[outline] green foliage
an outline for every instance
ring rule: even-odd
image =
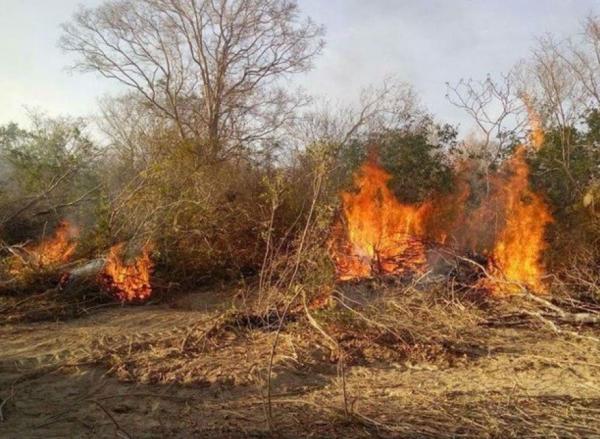
[[[39,231],[48,221],[55,222],[72,213],[79,203],[90,202],[89,197],[100,182],[97,167],[99,150],[84,133],[86,127],[82,120],[61,118],[53,119],[34,114],[31,119],[31,128],[24,129],[13,123],[0,127],[0,226],[3,230],[5,239],[9,241],[20,241]]]
[[[532,172],[532,179],[536,188],[542,190],[547,196],[558,215],[569,215],[575,210],[581,207],[582,201],[582,196],[588,185],[600,177],[600,148],[598,148],[600,140],[600,113],[595,110],[588,113],[579,127],[553,128],[546,131],[543,147],[531,158]]]
[[[598,196],[596,189],[600,180],[600,112],[593,110],[586,115],[577,127],[553,127],[546,130],[543,146],[529,158],[531,171],[531,182],[536,192],[544,194],[552,209],[554,221],[549,228],[547,238],[551,245],[545,258],[554,272],[567,272],[572,269],[571,262],[577,260],[581,267],[590,264],[595,267],[600,258],[600,253],[597,249],[600,241],[600,217],[595,208],[595,200]]]
[[[449,162],[449,157],[455,150],[457,146],[457,132],[455,128],[447,124],[443,125],[436,124],[429,116],[417,123],[411,124],[401,129],[392,130],[372,136],[368,141],[358,140],[351,141],[341,151],[337,168],[337,180],[341,187],[348,186],[350,182],[350,177],[367,158],[370,153],[376,153],[381,164],[392,176],[390,187],[403,202],[420,202],[435,192],[446,192],[452,188],[453,178],[453,172]]]
[[[456,131],[449,125],[439,126],[435,125],[430,121],[414,130],[386,133],[381,140],[380,154],[383,165],[392,175],[390,187],[403,202],[421,202],[435,192],[446,192],[451,189],[453,180],[453,173],[448,161],[448,153],[456,144]]]
[[[3,161],[10,166],[11,174],[11,179],[25,191],[34,192],[44,190],[50,182],[57,178],[77,172],[78,183],[86,183],[86,179],[93,178],[91,170],[98,151],[92,143],[82,132],[84,125],[81,120],[58,119],[54,120],[46,119],[36,116],[33,121],[33,128],[29,130],[20,129],[16,124],[10,124],[4,127],[0,127],[0,153]]]

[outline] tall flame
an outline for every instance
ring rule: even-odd
[[[418,270],[425,262],[425,249],[419,238],[423,230],[423,206],[418,206],[400,203],[388,187],[391,176],[377,164],[376,159],[372,158],[364,163],[354,178],[355,191],[342,193],[343,222],[339,222],[334,227],[332,246],[332,255],[336,265],[339,278],[343,280],[366,277],[376,274],[401,273],[410,270]]]
[[[540,258],[547,246],[544,235],[546,227],[553,220],[550,211],[543,199],[529,188],[529,169],[525,159],[525,147],[519,147],[513,156],[506,164],[506,168],[513,172],[507,181],[503,181],[501,189],[503,195],[505,215],[504,225],[498,236],[492,253],[491,268],[493,276],[499,276],[509,283],[501,290],[508,292],[518,291],[518,284],[526,287],[535,292],[543,292],[545,288],[542,281],[544,273],[544,268]]]
[[[534,292],[543,293],[545,289],[543,284],[544,268],[541,257],[547,246],[544,235],[546,227],[553,220],[549,208],[542,198],[529,187],[529,170],[525,157],[525,148],[520,147],[504,165],[503,170],[490,176],[488,189],[477,205],[467,208],[472,191],[466,177],[470,170],[466,165],[458,172],[454,193],[434,196],[426,202],[416,205],[400,203],[388,187],[391,176],[371,158],[363,164],[354,178],[355,191],[341,193],[343,217],[333,226],[330,249],[340,280],[363,278],[379,274],[398,274],[421,271],[427,262],[424,245],[425,239],[450,246],[460,251],[468,251],[488,256],[491,278],[481,284],[496,295],[518,292],[521,285]]]
[[[125,263],[122,257],[124,244],[121,243],[114,246],[110,249],[104,269],[100,276],[100,282],[108,292],[123,302],[137,302],[146,300],[150,297],[152,292],[151,281],[151,274],[153,267],[153,263],[150,256],[150,246],[144,246],[140,255],[135,260],[130,263]]]
[[[546,227],[553,219],[548,206],[542,198],[529,188],[529,168],[525,158],[525,146],[519,146],[511,158],[505,164],[505,169],[512,173],[507,179],[495,180],[495,184],[499,189],[504,205],[505,216],[504,225],[497,238],[490,263],[492,278],[490,282],[492,290],[498,292],[518,292],[522,286],[541,294],[546,290],[543,282],[544,268],[541,257],[547,246],[544,235]],[[526,109],[531,130],[528,144],[538,152],[544,144],[544,135],[542,119],[525,92],[522,97]],[[498,284],[499,279],[507,282],[502,288]]]

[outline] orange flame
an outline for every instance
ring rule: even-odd
[[[79,234],[78,228],[66,220],[62,220],[59,224],[51,237],[43,240],[39,243],[34,245],[29,245],[25,247],[25,253],[21,259],[15,258],[11,264],[10,272],[14,275],[21,273],[26,266],[35,266],[39,268],[46,268],[51,267],[68,262],[75,252],[77,245],[76,239]]]
[[[150,277],[153,267],[153,263],[150,256],[151,250],[149,244],[143,247],[141,255],[131,263],[125,263],[122,258],[124,244],[121,243],[114,246],[110,249],[104,269],[100,276],[100,282],[108,292],[123,302],[137,302],[146,300],[151,296],[152,290]]]
[[[397,274],[409,271],[418,271],[425,263],[425,249],[419,238],[423,231],[422,218],[424,210],[423,206],[417,206],[400,203],[388,187],[391,176],[372,159],[364,163],[353,179],[357,191],[341,193],[344,222],[339,222],[334,226],[331,250],[340,280],[369,277],[375,274]]]
[[[330,251],[340,280],[367,278],[379,274],[397,274],[422,271],[427,262],[424,239],[489,257],[488,270],[492,277],[480,284],[494,294],[517,293],[522,285],[534,292],[543,293],[544,267],[540,257],[547,246],[544,235],[546,226],[553,220],[549,208],[542,198],[529,188],[529,169],[525,159],[525,148],[517,148],[512,158],[505,163],[503,171],[490,176],[488,188],[476,207],[467,208],[472,191],[468,181],[469,167],[464,163],[458,173],[454,192],[446,195],[440,194],[419,205],[404,204],[398,201],[387,185],[391,176],[371,158],[364,163],[354,178],[355,191],[341,193],[343,218],[333,225]]]
[[[510,160],[505,163],[505,168],[513,174],[507,179],[494,181],[503,199],[505,215],[504,225],[496,241],[490,262],[490,270],[492,277],[489,281],[491,290],[497,294],[518,292],[523,286],[537,293],[545,293],[545,287],[543,283],[544,267],[540,257],[547,246],[544,235],[546,227],[553,219],[548,206],[543,199],[529,188],[529,168],[525,159],[525,147],[521,146],[516,149]],[[525,105],[531,130],[528,143],[538,152],[543,145],[545,136],[541,117],[533,105],[529,96],[524,93],[522,99]],[[507,285],[500,286],[503,280]]]
[[[545,137],[543,129],[543,124],[540,115],[533,105],[530,98],[528,94],[523,93],[521,97],[525,105],[526,110],[528,115],[528,119],[531,130],[529,138],[530,143],[534,148],[537,152],[542,147]]]
[[[525,159],[525,151],[524,147],[519,147],[511,159],[506,163],[506,167],[512,171],[512,175],[507,180],[502,182],[502,195],[504,200],[505,218],[504,225],[497,238],[492,254],[490,271],[493,276],[503,278],[508,284],[505,288],[500,288],[497,281],[492,280],[492,289],[496,292],[518,292],[521,285],[530,289],[535,292],[541,293],[545,290],[542,280],[544,273],[544,268],[540,258],[547,246],[544,236],[546,226],[553,220],[548,207],[542,198],[531,190],[528,183],[529,169]]]

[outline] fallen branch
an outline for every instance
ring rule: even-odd
[[[595,324],[600,323],[600,314],[596,313],[574,313],[568,312],[547,300],[541,297],[528,293],[527,293],[526,297],[542,305],[556,314],[558,320],[565,323],[582,324]]]
[[[272,409],[271,398],[272,394],[271,383],[271,377],[274,359],[275,354],[280,334],[286,317],[292,304],[300,294],[303,291],[302,288],[298,288],[296,292],[286,306],[280,319],[274,341],[272,347],[269,359],[269,363],[267,375],[267,409],[266,414],[268,427],[271,432],[272,430]]]

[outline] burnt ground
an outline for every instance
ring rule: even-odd
[[[107,308],[86,317],[60,322],[16,323],[0,326],[0,401],[1,407],[0,438],[26,438],[312,437],[600,437],[600,359],[599,332],[592,328],[568,328],[557,333],[544,325],[481,325],[478,344],[444,353],[442,362],[434,355],[412,356],[395,355],[393,347],[370,353],[366,348],[359,359],[350,360],[343,373],[324,339],[300,321],[290,323],[281,332],[272,375],[272,423],[268,426],[265,382],[272,343],[277,333],[272,327],[241,318],[223,317],[223,294],[198,293],[183,297],[171,304]]]

